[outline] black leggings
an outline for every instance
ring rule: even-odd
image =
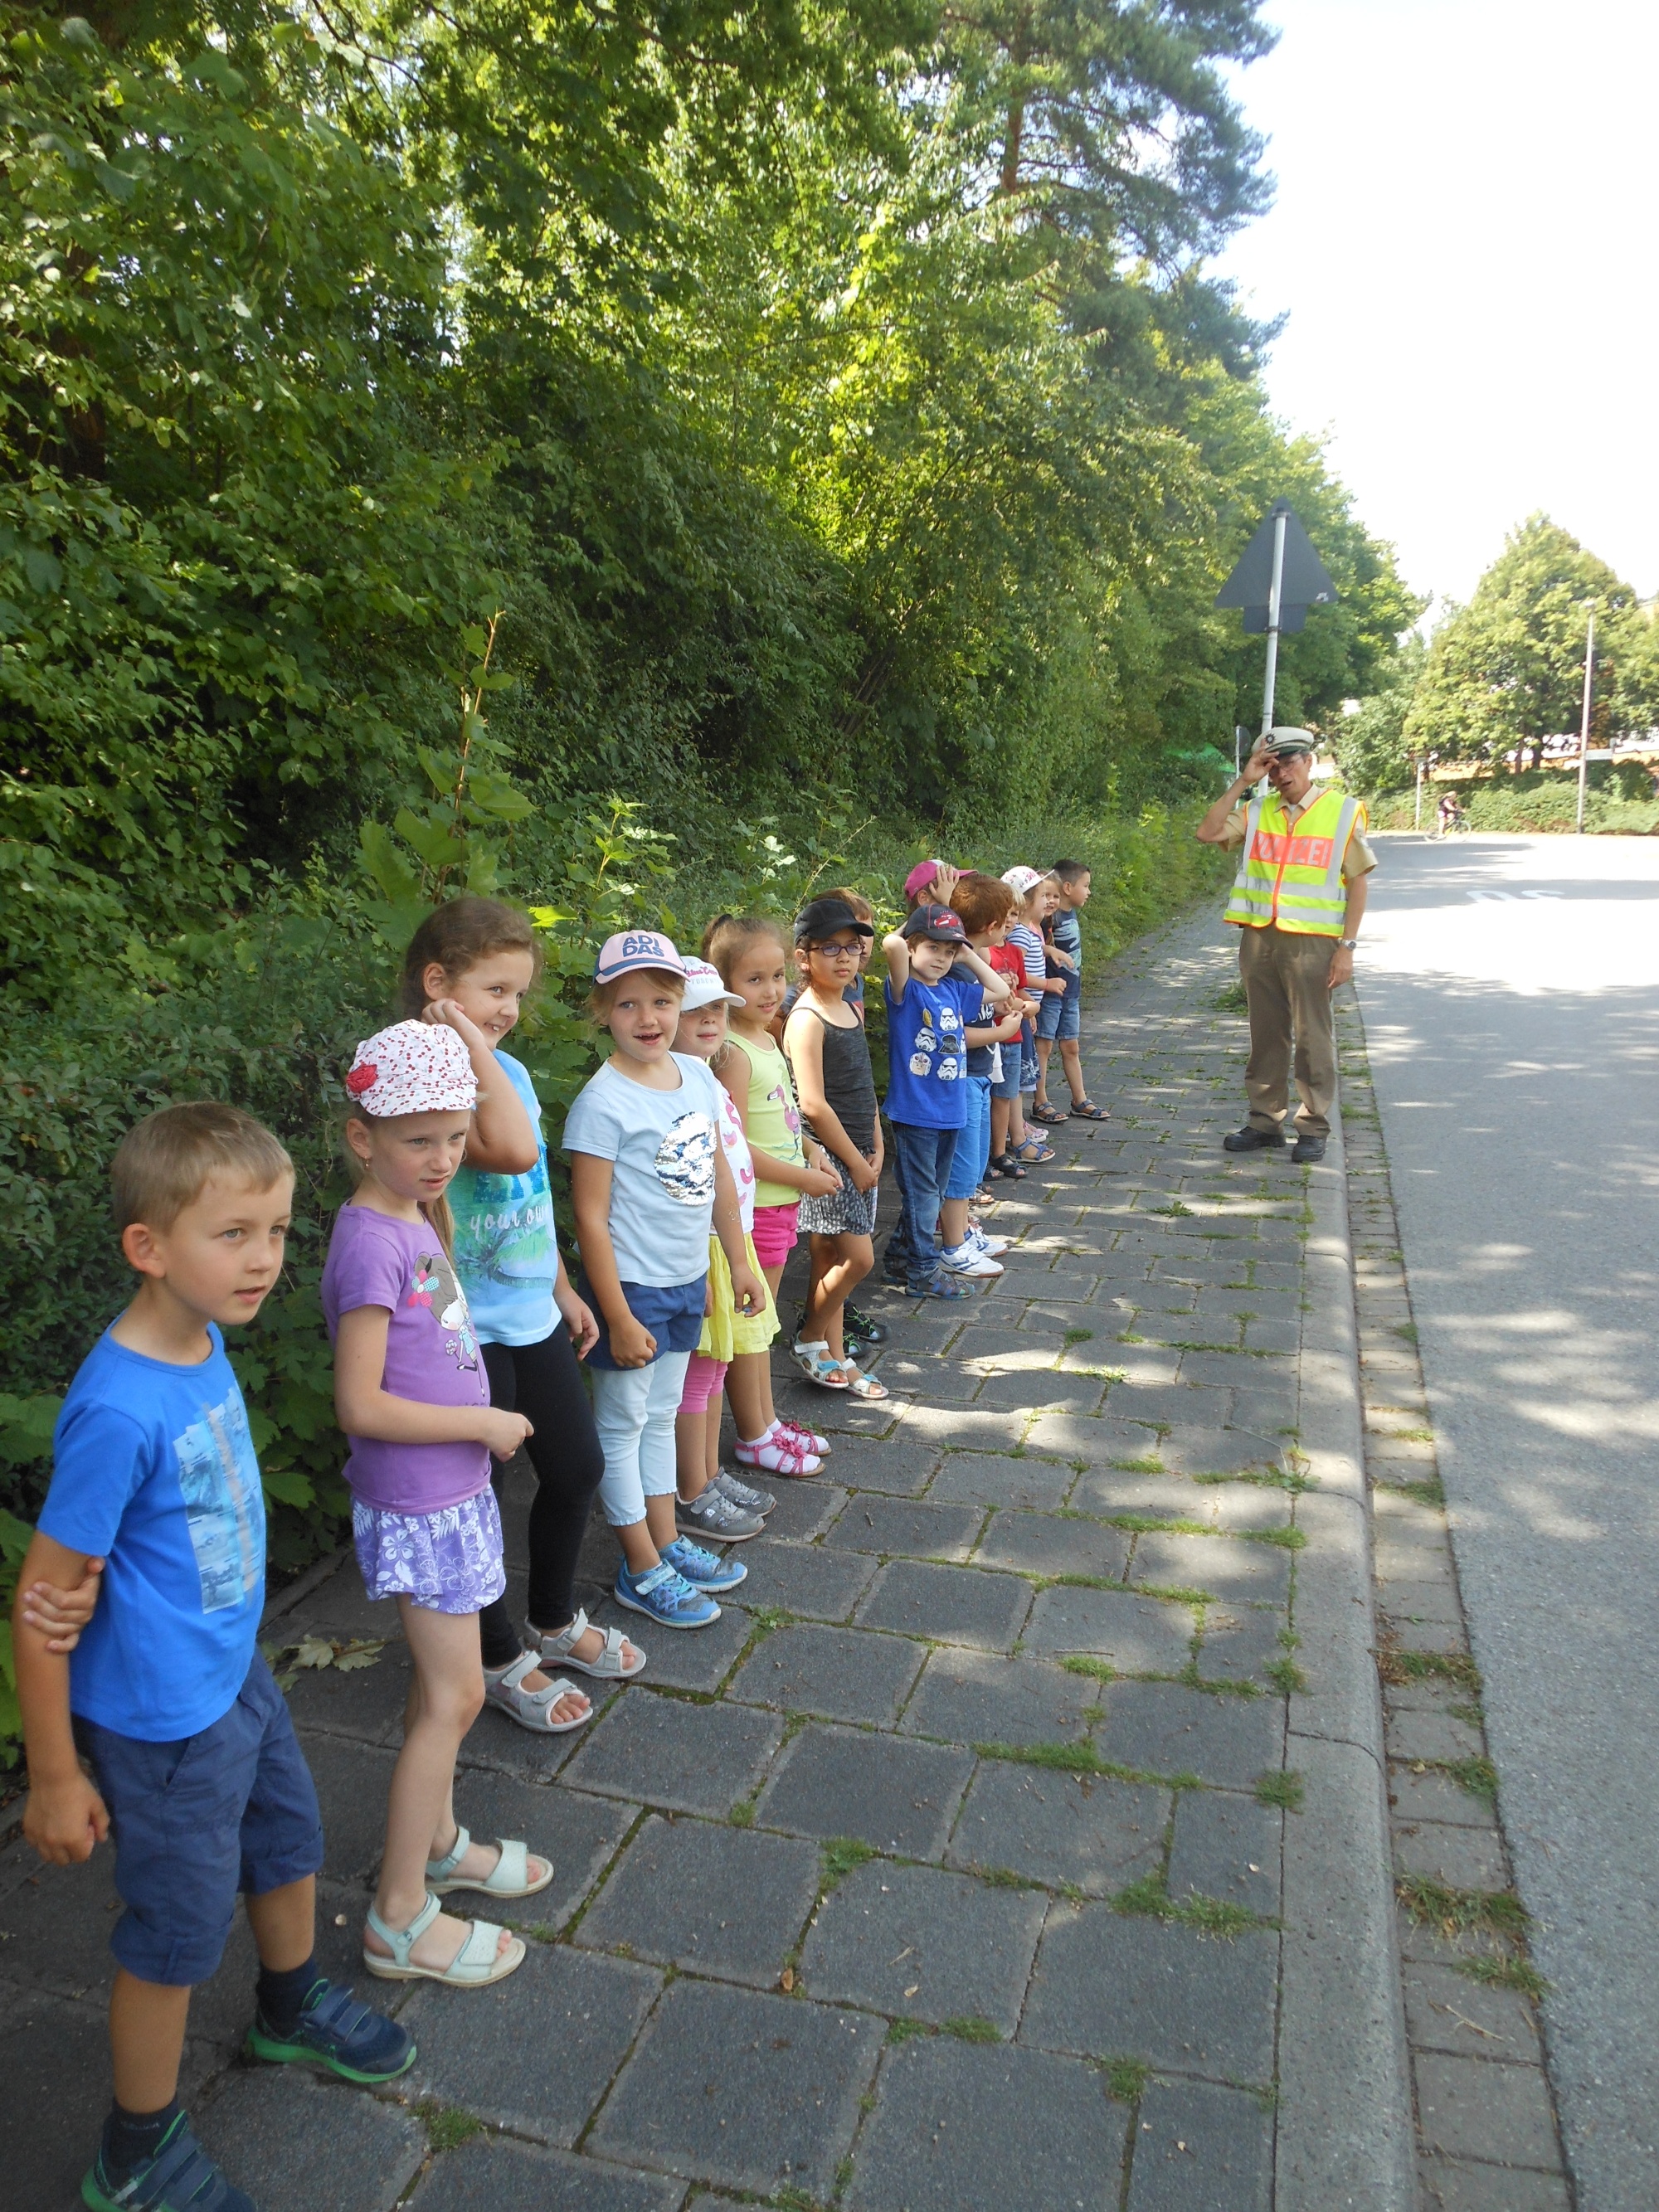
[[[540,1342],[522,1347],[486,1344],[482,1348],[493,1406],[525,1413],[535,1430],[526,1447],[539,1483],[529,1512],[527,1619],[537,1629],[557,1631],[574,1617],[574,1570],[605,1463],[581,1370],[564,1326]],[[510,1665],[524,1647],[504,1596],[482,1609],[479,1618],[483,1663],[491,1669]],[[499,1471],[492,1462],[492,1478],[499,1483]]]

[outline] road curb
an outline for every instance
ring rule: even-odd
[[[1299,1496],[1296,1520],[1309,1540],[1297,1559],[1295,1623],[1306,1688],[1291,1695],[1286,1764],[1304,1776],[1304,1810],[1285,1820],[1274,2212],[1416,2212],[1415,2142],[1393,1895],[1381,1698],[1375,1664],[1370,1549],[1344,1148],[1337,1116],[1325,1163],[1311,1170],[1302,1353],[1301,1447],[1317,1486]]]

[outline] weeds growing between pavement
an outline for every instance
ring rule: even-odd
[[[1480,1984],[1513,1990],[1535,2002],[1541,2002],[1549,1991],[1550,1983],[1525,1959],[1515,1957],[1496,1957],[1485,1954],[1455,1961],[1456,1971]]]
[[[1422,1925],[1433,1927],[1445,1938],[1479,1929],[1519,1942],[1523,1940],[1530,1918],[1519,1898],[1509,1891],[1492,1892],[1455,1888],[1425,1875],[1407,1875],[1396,1879],[1396,1894],[1413,1919]]]
[[[1482,1687],[1480,1674],[1471,1656],[1460,1652],[1425,1652],[1404,1650],[1386,1636],[1376,1654],[1380,1679],[1393,1687],[1427,1680],[1443,1680],[1479,1696]]]

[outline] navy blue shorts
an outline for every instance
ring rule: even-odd
[[[1051,1040],[1072,1041],[1080,1036],[1080,972],[1074,969],[1066,974],[1065,994],[1046,994],[1040,1004],[1036,1022],[1038,1037]]]
[[[696,1351],[703,1325],[708,1278],[706,1273],[689,1285],[663,1287],[621,1282],[621,1290],[633,1317],[651,1333],[657,1343],[656,1358],[671,1352]],[[585,1273],[578,1278],[577,1292],[592,1309],[599,1325],[600,1336],[584,1362],[589,1369],[618,1371],[611,1347],[608,1325]]]
[[[261,1895],[319,1872],[323,1865],[323,1833],[315,1789],[283,1698],[263,1657],[256,1652],[237,1699],[218,1722],[187,1739],[152,1742],[122,1735],[82,1718],[76,1721],[76,1742],[88,1759],[112,1821],[117,1889],[126,1909],[111,1933],[111,1948],[118,1963],[140,1981],[191,1988],[209,1979],[219,1966],[239,1894]]]

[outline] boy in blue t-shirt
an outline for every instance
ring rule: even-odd
[[[219,1330],[252,1319],[281,1273],[293,1194],[293,1166],[276,1138],[238,1109],[200,1103],[162,1109],[127,1133],[112,1164],[115,1216],[125,1257],[142,1279],[136,1297],[92,1350],[75,1377],[55,1428],[53,1480],[19,1580],[72,1589],[93,1557],[105,1560],[98,1608],[67,1658],[19,1605],[15,1622],[15,1668],[30,1774],[23,1833],[48,1863],[76,1864],[112,1835],[123,1912],[110,1937],[118,1964],[110,2012],[115,2100],[82,2196],[94,2212],[254,2211],[205,2155],[176,2099],[191,1990],[216,1971],[242,1891],[260,1960],[251,2048],[260,2057],[319,2063],[353,2081],[378,2084],[405,2072],[416,2053],[407,2033],[319,1975],[314,1957],[314,1888],[324,1853],[316,1795],[283,1699],[255,1644],[264,1596],[264,1518],[260,1477],[245,1408]]]
[[[1064,993],[1046,994],[1038,1010],[1036,1048],[1038,1074],[1033,1115],[1040,1122],[1055,1126],[1072,1117],[1103,1121],[1109,1116],[1087,1097],[1080,1057],[1080,1013],[1082,942],[1079,916],[1091,895],[1091,872],[1083,862],[1062,859],[1050,870],[1058,888],[1058,903],[1049,922],[1048,972],[1064,979]],[[1054,1106],[1047,1091],[1052,1048],[1057,1040],[1072,1102],[1068,1114]]]
[[[939,1210],[967,1109],[967,1028],[979,1023],[984,1002],[1001,1003],[1012,987],[969,945],[961,918],[949,908],[927,902],[917,907],[897,932],[883,939],[887,967],[889,1083],[884,1106],[894,1135],[892,1158],[902,1213],[884,1253],[884,1272],[890,1285],[902,1279],[908,1293],[955,1300],[971,1294],[942,1269],[937,1234]]]

